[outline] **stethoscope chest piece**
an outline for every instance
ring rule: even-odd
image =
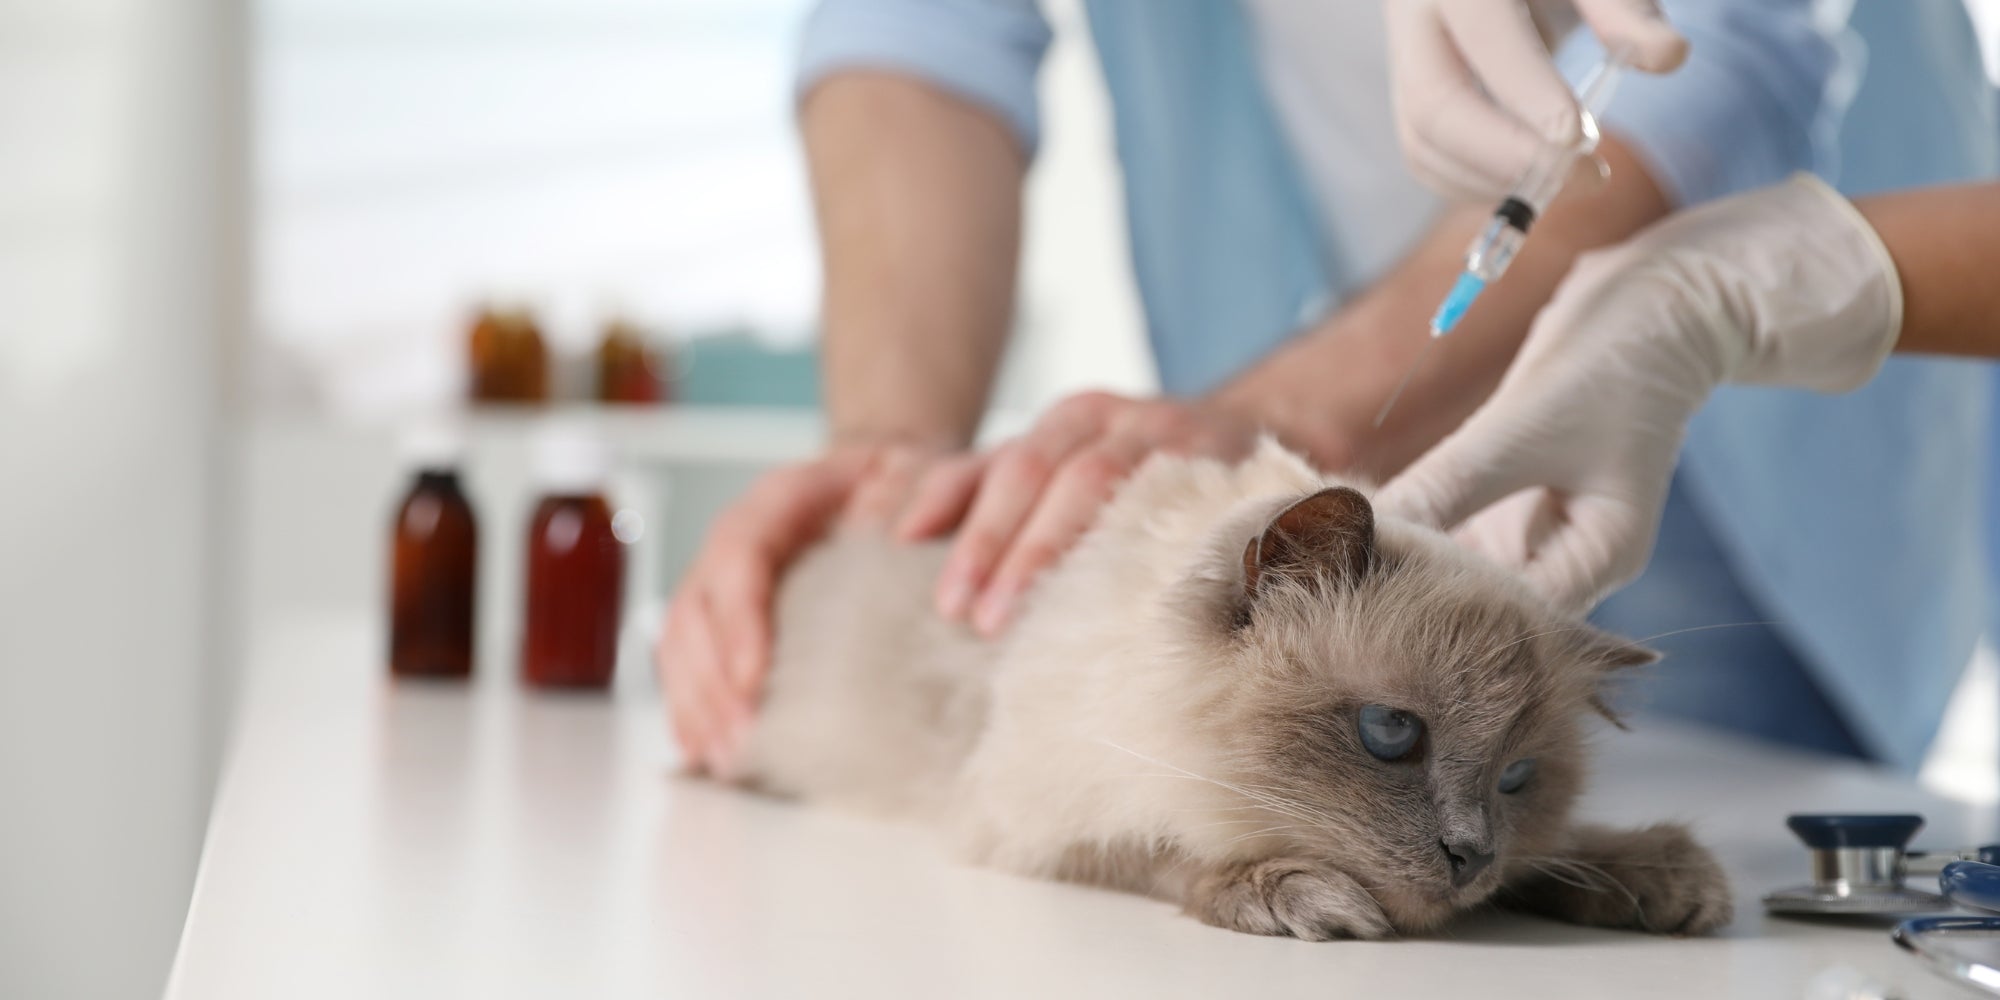
[[[1812,883],[1771,892],[1762,899],[1767,911],[1776,914],[1815,915],[1894,915],[1934,912],[1950,908],[1943,896],[1905,886],[1905,848],[1924,821],[1918,815],[1793,815],[1786,823],[1810,851]]]
[[[1771,893],[1762,902],[1774,914],[1821,915],[1922,915],[1902,920],[1891,934],[1894,941],[1942,975],[2000,997],[2000,916],[1946,914],[1955,906],[2000,912],[2000,844],[1947,851],[1909,852],[1906,845],[1924,824],[1920,815],[1792,815],[1786,823],[1810,851],[1812,883]],[[1905,886],[1905,876],[1926,877],[1938,874],[1940,894]]]

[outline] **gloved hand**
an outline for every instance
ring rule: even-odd
[[[1579,613],[1640,571],[1647,560],[1686,425],[1713,390],[1726,381],[1841,392],[1870,379],[1899,337],[1903,296],[1896,268],[1882,242],[1856,209],[1818,179],[1799,174],[1788,182],[1678,214],[1618,246],[1582,256],[1538,319],[1497,391],[1468,421],[1389,484],[1377,499],[1384,510],[1459,532],[1466,543],[1516,570],[1562,607]]]
[[[1386,25],[1391,57],[1393,98],[1399,137],[1407,161],[1421,180],[1439,193],[1458,200],[1497,201],[1525,172],[1544,144],[1574,145],[1581,140],[1580,114],[1574,95],[1553,64],[1550,51],[1580,17],[1606,46],[1634,68],[1657,73],[1675,70],[1685,59],[1689,43],[1663,18],[1653,0],[1387,0]]]

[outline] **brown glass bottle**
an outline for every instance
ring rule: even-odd
[[[533,515],[528,543],[527,609],[523,656],[524,677],[532,685],[547,687],[606,687],[611,682],[616,660],[624,568],[624,551],[613,531],[611,510],[600,494],[562,492],[543,497]]]
[[[548,357],[545,343],[533,317],[525,311],[486,309],[477,316],[468,337],[471,400],[484,403],[541,403],[548,399]]]
[[[477,549],[476,521],[471,507],[461,490],[456,473],[447,469],[424,469],[398,508],[394,529],[390,642],[390,667],[395,676],[468,677],[472,673]]]

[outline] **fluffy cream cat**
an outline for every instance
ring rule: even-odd
[[[1207,922],[1243,931],[1322,939],[1423,931],[1488,899],[1581,923],[1676,933],[1706,933],[1731,919],[1727,882],[1711,856],[1676,825],[1617,831],[1570,821],[1584,766],[1584,716],[1603,709],[1597,691],[1607,670],[1653,661],[1655,654],[1555,614],[1513,578],[1431,531],[1375,517],[1361,490],[1319,477],[1299,459],[1268,442],[1243,464],[1156,457],[1127,482],[1078,546],[1035,585],[1018,620],[999,641],[987,642],[933,614],[928,596],[943,559],[942,545],[898,546],[873,533],[848,533],[823,542],[792,569],[780,593],[774,674],[746,755],[745,782],[774,793],[931,827],[968,860],[1028,875],[1111,886],[1172,901]]]

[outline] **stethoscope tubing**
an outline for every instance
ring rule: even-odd
[[[1916,917],[1901,921],[1892,933],[1894,943],[1931,965],[1935,970],[1955,980],[1994,995],[2000,995],[2000,968],[1942,944],[1952,934],[2000,934],[2000,915],[1943,915]],[[2000,866],[1980,862],[1960,860],[1946,865],[1940,877],[1940,890],[1948,900],[1962,906],[2000,913]]]
[[[1962,906],[2000,913],[2000,866],[1979,861],[1959,860],[1945,865],[1939,878],[1940,890],[1949,900]]]

